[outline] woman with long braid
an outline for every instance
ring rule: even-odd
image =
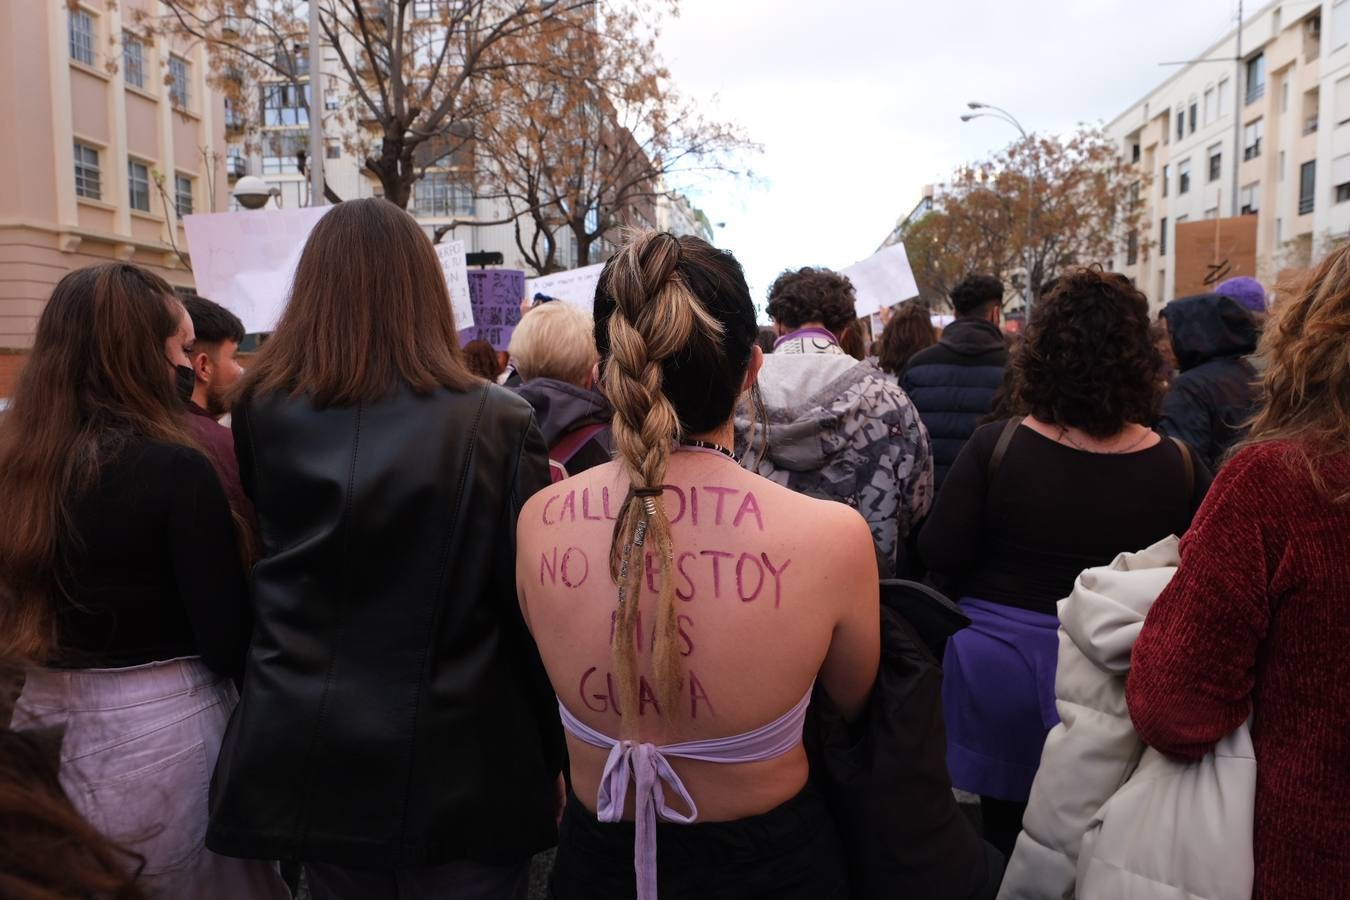
[[[869,529],[859,513],[845,505],[807,498],[742,469],[731,454],[734,406],[753,384],[762,360],[753,306],[739,263],[699,239],[649,232],[637,235],[609,262],[599,281],[594,309],[602,389],[614,408],[613,432],[619,458],[541,491],[523,508],[518,527],[517,581],[520,600],[556,693],[568,737],[571,781],[551,890],[556,898],[674,898],[826,898],[844,895],[844,871],[838,840],[820,796],[807,786],[808,762],[801,741],[802,718],[816,680],[848,718],[860,714],[878,671],[878,575]]]

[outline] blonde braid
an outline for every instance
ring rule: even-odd
[[[618,515],[611,550],[611,573],[619,587],[619,605],[614,644],[614,659],[620,683],[620,708],[626,732],[636,733],[641,703],[637,670],[636,619],[645,572],[645,546],[651,546],[661,570],[653,659],[657,701],[665,719],[671,719],[683,684],[672,572],[674,554],[670,521],[660,494],[673,447],[682,436],[678,414],[663,391],[663,363],[686,345],[697,332],[716,337],[722,330],[678,274],[681,252],[679,240],[668,234],[647,231],[633,238],[607,268],[606,287],[616,306],[608,324],[610,352],[602,388],[614,410],[612,428],[616,449],[633,485]]]

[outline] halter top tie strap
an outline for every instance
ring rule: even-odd
[[[634,861],[638,900],[657,900],[656,829],[657,819],[686,825],[697,821],[697,806],[669,761],[670,757],[726,764],[766,761],[787,753],[801,742],[803,721],[811,698],[810,690],[793,708],[765,726],[734,736],[660,746],[650,743],[614,739],[593,729],[576,718],[559,700],[559,711],[564,728],[577,739],[592,746],[610,751],[602,772],[597,799],[597,819],[614,824],[622,820],[630,781],[636,785]],[[690,813],[682,813],[665,802],[667,788],[677,796]]]

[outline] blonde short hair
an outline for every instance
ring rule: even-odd
[[[599,358],[594,339],[592,316],[583,310],[563,302],[551,302],[530,311],[523,317],[512,334],[508,350],[522,379],[526,381],[541,377],[554,379],[578,385],[585,384]]]

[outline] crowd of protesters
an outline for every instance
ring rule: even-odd
[[[693,237],[634,233],[604,266],[590,311],[557,301],[528,305],[507,347],[460,343],[433,245],[406,213],[376,198],[335,205],[308,237],[281,322],[245,367],[236,357],[245,329],[232,313],[203,297],[180,301],[163,280],[125,262],[72,271],[50,295],[0,437],[0,895],[7,897],[524,898],[532,859],[548,849],[548,895],[558,898],[1350,897],[1350,615],[1343,600],[1350,565],[1350,246],[1336,250],[1275,305],[1252,278],[1165,305],[1158,316],[1127,278],[1095,269],[1066,270],[1041,295],[1017,342],[1003,333],[1004,283],[975,272],[950,293],[956,319],[940,333],[921,302],[896,306],[870,349],[848,278],[819,267],[785,271],[770,287],[764,328],[736,257]],[[962,809],[952,788],[979,797]]]

